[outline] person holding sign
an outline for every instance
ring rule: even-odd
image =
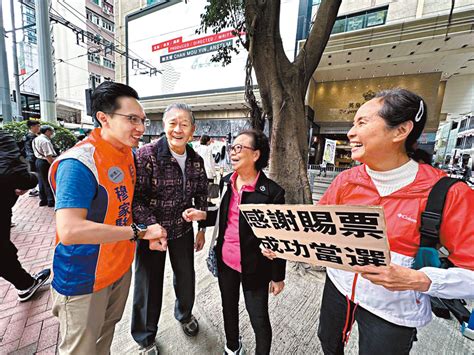
[[[402,89],[394,89],[381,92],[374,98],[360,107],[355,116],[353,126],[347,134],[350,141],[352,158],[364,164],[342,172],[337,176],[319,202],[323,205],[382,206],[386,219],[386,230],[391,252],[391,263],[387,266],[380,266],[377,255],[369,250],[353,268],[354,272],[328,267],[321,308],[318,334],[324,354],[343,354],[354,321],[358,321],[359,337],[359,353],[364,354],[408,354],[416,337],[416,328],[426,325],[431,319],[430,296],[452,299],[461,298],[474,298],[474,224],[471,211],[474,204],[474,192],[464,183],[455,183],[449,191],[445,202],[440,231],[440,242],[449,252],[449,260],[454,266],[448,269],[425,267],[415,270],[412,266],[420,248],[420,221],[431,189],[446,173],[425,164],[419,164],[409,158],[408,154],[423,131],[427,118],[427,109],[424,100],[412,92]],[[360,228],[364,222],[362,218],[354,218],[351,223],[356,228]],[[274,253],[267,250],[263,253],[269,257],[276,257]]]
[[[239,335],[239,291],[241,282],[247,311],[256,337],[256,354],[270,354],[272,331],[268,311],[268,292],[278,295],[284,287],[286,261],[281,259],[271,261],[262,256],[260,249],[260,241],[254,234],[239,209],[239,204],[283,204],[285,191],[273,181],[266,177],[262,169],[267,166],[270,152],[268,139],[261,131],[247,130],[239,133],[230,149],[231,162],[234,172],[224,177],[220,183],[221,199],[218,225],[218,233],[216,249],[219,288],[221,292],[226,339],[225,354],[244,354]],[[199,211],[191,208],[182,213],[186,221],[206,219],[206,225],[214,225],[216,221],[216,213]]]
[[[455,266],[448,269],[424,267],[417,271],[411,268],[418,251],[420,242],[420,221],[431,187],[446,174],[426,164],[419,164],[409,158],[408,153],[423,131],[427,118],[427,108],[423,98],[402,88],[379,92],[375,98],[362,105],[355,115],[353,126],[347,134],[350,141],[352,158],[364,164],[339,174],[321,199],[319,204],[360,205],[381,205],[384,209],[391,252],[391,264],[387,266],[354,266],[356,273],[328,268],[322,303],[318,335],[325,354],[342,354],[354,321],[358,321],[359,335],[359,353],[408,354],[416,337],[416,328],[428,324],[431,319],[430,296],[452,298],[474,298],[474,224],[470,212],[474,203],[474,192],[466,184],[456,183],[447,194],[440,233],[441,244],[449,251],[449,260]]]

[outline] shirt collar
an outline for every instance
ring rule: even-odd
[[[258,171],[258,173],[254,181],[249,185],[243,185],[242,188],[248,191],[255,191],[255,188],[257,184],[258,180],[260,176],[261,171]],[[238,176],[237,172],[234,171],[230,178],[230,182],[233,189],[237,191],[236,184],[236,180]]]

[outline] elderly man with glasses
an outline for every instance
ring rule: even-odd
[[[137,171],[137,181],[133,206],[134,219],[143,226],[158,223],[166,229],[171,264],[174,274],[173,280],[176,297],[174,316],[180,323],[185,334],[190,337],[197,335],[199,328],[197,319],[192,315],[195,293],[194,252],[202,249],[205,241],[204,236],[205,230],[200,228],[194,241],[193,225],[182,218],[182,212],[191,207],[205,211],[207,207],[208,182],[203,160],[187,143],[192,137],[195,130],[195,119],[189,106],[184,104],[172,104],[166,108],[163,117],[165,136],[154,142],[141,147],[136,155]],[[141,240],[137,246],[133,308],[131,332],[134,339],[141,346],[140,354],[158,354],[159,350],[155,342],[162,304],[166,252],[156,252],[149,249],[147,241]]]

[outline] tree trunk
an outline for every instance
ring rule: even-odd
[[[297,66],[290,63],[284,51],[279,29],[280,1],[248,0],[246,4],[246,17],[249,21],[247,26],[251,42],[249,55],[251,56],[262,100],[264,111],[273,118],[273,125],[271,135],[270,177],[280,184],[286,191],[286,203],[311,203],[312,199],[307,174],[307,159],[308,147],[307,142],[308,126],[304,112],[304,96],[307,89],[302,87],[304,83],[304,74]],[[256,15],[255,25],[252,29],[248,24],[253,22]]]

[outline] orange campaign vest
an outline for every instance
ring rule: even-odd
[[[134,189],[136,178],[134,160],[132,151],[129,147],[124,151],[119,151],[109,143],[103,140],[100,134],[101,128],[96,128],[90,136],[63,154],[53,162],[49,174],[49,179],[54,193],[62,186],[56,186],[56,174],[61,162],[67,159],[76,159],[85,165],[93,174],[97,182],[97,189],[90,208],[87,214],[87,219],[96,222],[110,225],[127,226],[132,223],[132,205]],[[103,244],[87,244],[65,245],[60,242],[60,235],[57,234],[53,266],[54,277],[52,283],[53,289],[66,296],[86,294],[98,291],[112,284],[122,277],[130,268],[134,257],[135,243],[131,241],[121,241]],[[77,193],[82,193],[79,188]]]

